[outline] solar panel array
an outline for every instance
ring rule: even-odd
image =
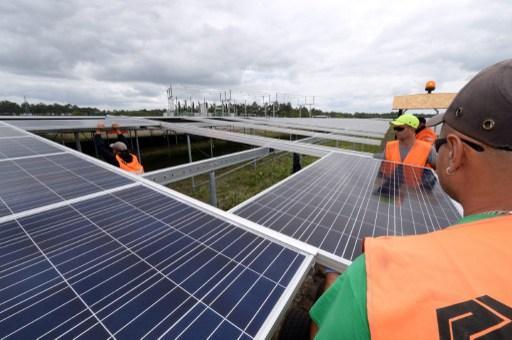
[[[381,161],[371,158],[339,153],[332,153],[293,176],[234,209],[233,212],[245,218],[317,247],[333,256],[351,261],[361,253],[363,238],[369,236],[420,234],[440,229],[454,223],[460,216],[456,209],[445,193],[441,190],[432,173],[424,175],[420,185],[405,185],[404,180],[404,171],[401,166],[389,177],[381,176]]]
[[[66,131],[89,130],[94,130],[98,122],[104,122],[106,127],[110,127],[112,123],[116,123],[123,127],[130,128],[136,128],[150,126],[158,126],[159,122],[146,119],[119,117],[89,117],[85,118],[75,117],[71,118],[59,117],[55,117],[51,119],[47,117],[39,117],[36,119],[33,118],[13,119],[6,121],[12,125],[28,131]]]
[[[95,163],[61,147],[31,136],[21,138],[30,138],[50,147],[39,155],[29,154],[0,160],[0,205],[0,300],[0,338],[20,339],[41,337],[50,338],[177,338],[248,339],[266,334],[311,264],[311,256],[258,235],[211,212],[200,208],[166,191],[161,192],[139,180]],[[11,133],[19,130],[1,128],[0,132]]]

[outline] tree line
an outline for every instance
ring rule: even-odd
[[[211,104],[206,106],[207,111],[212,114],[231,113],[240,116],[248,115],[255,116],[266,116],[271,117],[275,114],[276,117],[299,117],[322,116],[336,118],[392,118],[396,117],[396,113],[391,112],[381,113],[374,113],[358,112],[354,113],[330,112],[325,112],[319,109],[313,108],[310,110],[304,107],[294,107],[289,103],[279,103],[263,105],[254,102],[251,104],[224,104],[224,106]],[[21,104],[4,100],[0,102],[0,115],[47,115],[52,116],[69,115],[84,116],[113,115],[140,116],[162,116],[166,110],[164,109],[142,110],[103,110],[93,107],[80,107],[76,105],[55,103],[51,104],[46,104],[42,103],[32,104],[25,102]],[[192,102],[184,105],[180,102],[177,108],[180,115],[184,115],[196,113],[200,110],[199,106]]]

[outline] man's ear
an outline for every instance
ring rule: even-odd
[[[464,153],[465,151],[463,143],[459,136],[452,134],[448,134],[447,138],[446,136],[447,141],[448,155],[449,165],[453,171],[457,170],[459,168],[463,165],[465,155]]]

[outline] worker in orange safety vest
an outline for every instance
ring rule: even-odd
[[[94,142],[98,152],[105,161],[126,171],[136,174],[144,174],[144,169],[136,155],[130,152],[127,147],[127,141],[116,123],[112,124],[112,129],[115,134],[117,134],[117,141],[108,145],[103,140],[101,136],[102,131],[104,128],[104,123],[98,123],[94,140]]]
[[[435,169],[435,162],[436,156],[430,144],[416,139],[416,130],[419,126],[419,122],[418,118],[411,114],[404,114],[391,122],[396,135],[396,140],[387,142],[385,149],[384,158],[387,162],[382,163],[381,173],[385,178],[396,177],[400,177],[400,181],[412,186],[417,185],[421,182],[425,166],[429,166]],[[400,176],[396,176],[396,169],[401,170]],[[399,167],[399,163],[405,165],[405,167]]]
[[[463,205],[464,216],[457,225],[435,232],[414,236],[366,238],[363,255],[356,259],[334,284],[314,305],[309,313],[319,328],[316,339],[512,339],[512,128],[512,58],[485,69],[476,75],[457,95],[444,114],[439,115],[428,121],[429,126],[444,123],[434,146],[437,150],[437,172],[440,183],[449,196]]]
[[[432,128],[426,126],[426,119],[423,117],[418,117],[419,123],[419,125],[416,131],[416,139],[422,141],[427,142],[432,145],[434,142],[437,136],[435,132]]]

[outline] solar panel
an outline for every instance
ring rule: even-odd
[[[11,214],[86,195],[133,183],[133,180],[103,168],[71,154],[64,153],[55,155],[11,160],[0,161],[0,211],[0,217]]]
[[[105,123],[105,126],[110,127],[112,123],[116,123],[123,127],[127,127],[138,128],[148,126],[158,126],[160,122],[137,118],[115,117],[78,118],[69,116],[67,117],[61,117],[50,119],[48,117],[35,119],[20,119],[6,120],[8,123],[28,131],[53,131],[58,130],[62,131],[95,130],[97,123],[101,121]]]
[[[15,137],[21,136],[25,136],[27,135],[26,133],[12,128],[7,126],[4,126],[0,125],[0,138]]]
[[[183,202],[143,186],[131,188],[0,224],[0,337],[17,339],[41,337],[50,338],[136,338],[247,339],[266,336],[262,329],[287,299],[310,265],[311,257],[261,237]]]
[[[381,161],[367,157],[337,153],[332,153],[288,179],[233,209],[236,214],[321,249],[326,256],[337,261],[341,259],[351,261],[361,253],[362,239],[369,236],[420,234],[440,229],[454,223],[460,216],[453,204],[435,181],[433,174],[426,175],[430,182],[417,186],[404,185],[404,172],[396,171],[390,179],[379,175]]]
[[[35,137],[27,136],[28,137],[8,138],[4,138],[0,139],[0,160],[4,159],[22,157],[62,152],[63,150],[44,142],[39,139]],[[17,131],[13,129],[12,131]]]

